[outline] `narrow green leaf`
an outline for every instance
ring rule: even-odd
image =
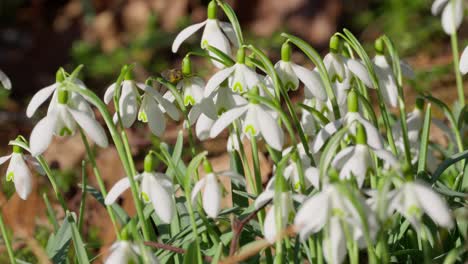
[[[207,45],[206,49],[215,54],[216,54],[215,58],[220,62],[226,66],[226,67],[230,67],[234,65],[235,63],[235,61],[227,54],[223,52],[217,48],[213,46],[209,45]]]
[[[244,41],[240,24],[234,11],[230,5],[224,1],[222,0],[217,0],[218,5],[221,7],[231,23],[234,29],[237,38],[238,44],[237,42],[238,47],[241,47],[244,43]]]
[[[432,183],[435,183],[444,171],[452,165],[464,159],[468,159],[468,150],[463,151],[454,155],[453,155],[447,159],[442,162],[442,164],[440,164],[432,176]]]
[[[68,220],[70,223],[72,232],[72,238],[75,250],[76,256],[77,260],[78,258],[78,263],[83,264],[90,264],[89,259],[87,255],[85,246],[82,240],[81,235],[76,225],[76,223],[72,215],[68,211],[67,216]]]
[[[348,129],[348,127],[343,127],[339,130],[330,138],[323,151],[321,157],[319,164],[320,174],[321,184],[323,184],[322,180],[326,178],[326,174],[328,170],[328,168],[333,159],[334,158],[338,148],[340,146],[340,142],[343,138]]]
[[[197,244],[195,241],[191,243],[184,257],[183,263],[186,264],[190,264],[199,263],[199,254],[201,254],[201,253],[198,248]]]
[[[419,174],[424,172],[426,168],[427,156],[428,147],[429,143],[429,139],[431,120],[431,104],[428,104],[425,114],[423,126],[421,134],[421,138],[419,152],[419,156],[417,173]]]
[[[67,257],[72,237],[72,233],[70,224],[67,218],[65,218],[62,224],[56,233],[51,234],[48,241],[46,248],[46,252],[47,256],[51,259],[53,263],[67,263]]]

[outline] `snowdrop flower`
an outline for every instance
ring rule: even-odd
[[[460,63],[460,71],[463,75],[468,73],[468,45],[464,50],[461,56]]]
[[[347,225],[351,235],[361,248],[366,247],[366,242],[364,238],[364,224],[357,210],[347,196],[342,193],[337,185],[327,185],[323,190],[305,201],[297,213],[294,220],[294,224],[299,233],[302,240],[304,240],[312,234],[316,233],[325,228],[325,238],[323,241],[323,251],[326,261],[330,263],[340,263],[344,260],[347,250],[345,233],[343,229],[343,225]],[[369,234],[372,240],[376,235],[378,228],[377,218],[361,197],[356,197],[365,213]]]
[[[189,120],[192,125],[195,121],[196,123],[195,129],[197,137],[201,140],[205,140],[209,138],[210,131],[217,118],[219,114],[223,113],[233,108],[247,103],[246,99],[228,88],[226,82],[225,82],[215,91],[208,97],[204,97],[199,103],[192,107],[189,113]]]
[[[199,77],[192,75],[192,64],[189,56],[185,56],[182,62],[182,74],[183,78],[178,82],[176,86],[177,90],[182,91],[183,93],[183,101],[185,106],[193,105],[193,106],[201,102],[204,97],[204,91],[205,83],[203,79]]]
[[[289,221],[290,216],[295,212],[293,202],[293,200],[301,203],[305,200],[305,196],[300,194],[294,194],[290,191],[281,191],[279,205],[281,217],[281,229],[285,228]],[[275,205],[273,205],[267,213],[265,219],[263,228],[264,230],[265,239],[269,242],[273,244],[276,240],[277,232],[275,212]],[[260,194],[255,201],[254,205],[256,209],[258,209],[264,206],[271,201],[272,201],[275,195],[275,186],[276,176],[269,181],[265,190],[265,191]]]
[[[347,147],[340,151],[335,157],[332,162],[333,167],[340,170],[339,177],[341,179],[352,179],[354,176],[360,189],[363,185],[369,169],[375,169],[374,165],[374,161],[372,157],[372,153],[392,167],[397,168],[399,164],[397,159],[393,155],[392,153],[384,149],[373,149],[366,145],[366,136],[364,128],[361,124],[357,124],[356,141],[356,145]]]
[[[6,156],[0,157],[0,166],[7,161],[10,160],[9,166],[8,166],[6,174],[7,181],[13,181],[17,193],[22,200],[26,200],[30,194],[32,190],[32,176],[30,171],[26,163],[26,157],[23,156],[23,150],[18,146],[14,145],[12,154]]]
[[[291,62],[291,48],[290,44],[286,42],[282,45],[281,54],[281,60],[275,64],[275,68],[281,81],[283,85],[286,90],[297,90],[299,86],[299,81],[303,82],[305,88],[304,92],[306,98],[310,98],[314,97],[321,101],[325,101],[327,99],[327,95],[319,74],[317,71],[312,71],[306,68]]]
[[[355,91],[351,90],[348,95],[348,113],[343,117],[327,124],[320,130],[315,139],[312,145],[312,150],[315,154],[322,148],[328,138],[332,136],[336,131],[343,126],[348,126],[348,131],[355,135],[356,129],[356,125],[357,123],[361,124],[364,128],[367,136],[367,144],[374,149],[383,149],[383,141],[381,136],[377,128],[373,126],[370,122],[363,118],[358,111],[358,100],[357,95]]]
[[[106,260],[105,260],[104,264],[122,264],[135,263],[139,263],[139,258],[140,260],[143,254],[146,258],[147,263],[158,264],[159,262],[155,256],[150,252],[144,248],[144,252],[141,252],[141,248],[131,242],[122,240],[123,241],[118,241],[113,244],[110,248],[110,253]]]
[[[0,69],[0,83],[1,85],[4,89],[11,90],[12,86],[11,82],[7,75],[2,71]]]
[[[230,23],[222,22],[218,21],[216,16],[217,8],[215,1],[211,1],[208,6],[207,13],[208,18],[204,21],[190,26],[181,31],[176,37],[172,45],[172,52],[176,53],[182,43],[197,31],[203,27],[205,27],[201,41],[201,48],[205,49],[209,45],[218,49],[227,55],[231,55],[231,47],[229,42],[231,42],[235,45],[237,45],[237,38],[234,29]],[[219,68],[223,68],[225,65],[215,60],[212,61],[214,65]],[[210,56],[216,57],[216,54],[209,52]]]
[[[270,112],[270,110],[266,107],[253,100],[245,104],[236,107],[222,114],[219,118],[213,125],[210,131],[210,137],[214,138],[233,122],[238,119],[241,119],[243,124],[242,132],[249,137],[261,135],[268,145],[277,150],[281,151],[284,141],[284,134],[274,117]]]
[[[31,99],[27,107],[26,112],[27,117],[32,117],[36,111],[48,98],[52,96],[51,103],[49,107],[49,111],[52,106],[56,104],[59,87],[65,82],[70,82],[75,85],[83,89],[87,89],[81,80],[74,78],[71,80],[65,76],[63,69],[58,69],[56,76],[56,82],[53,84],[39,90]],[[72,97],[76,97],[73,94]]]
[[[163,222],[169,224],[171,221],[174,214],[175,208],[173,200],[173,186],[172,181],[166,174],[154,172],[154,161],[151,153],[145,157],[144,166],[144,172],[134,177],[136,181],[141,181],[140,185],[141,197],[146,204],[151,202],[156,213]],[[105,204],[110,205],[114,203],[120,195],[130,187],[130,182],[128,176],[118,181],[111,189],[105,199]]]
[[[435,0],[431,8],[431,11],[434,16],[439,15],[442,11],[441,23],[442,21],[442,26],[446,34],[451,35],[457,31],[461,24],[463,20],[463,15],[464,11],[463,4],[463,0]]]
[[[79,126],[83,129],[94,142],[101,147],[105,148],[108,144],[108,140],[105,132],[99,123],[99,122],[94,119],[94,114],[88,103],[78,94],[59,89],[57,96],[57,100],[51,102],[47,115],[36,124],[31,133],[30,140],[31,155],[36,156],[42,154],[48,147],[54,135],[60,136],[73,135]]]
[[[389,211],[396,211],[407,219],[418,232],[420,230],[421,222],[421,218],[424,212],[438,225],[443,227],[450,228],[453,226],[453,222],[449,208],[443,200],[434,190],[422,183],[418,182],[407,182],[394,191],[395,192],[389,203]]]
[[[307,155],[303,146],[302,143],[297,145],[297,149],[299,153],[299,157],[293,156],[290,160],[288,164],[284,169],[283,174],[285,179],[291,182],[292,186],[295,191],[300,191],[300,181],[299,170],[296,159],[299,159],[302,165],[302,169],[304,174],[305,182],[306,185],[305,188],[309,188],[310,186],[314,186],[315,188],[319,188],[319,170],[316,168],[311,166],[311,160]],[[287,155],[292,151],[292,147],[289,147],[283,151],[283,156]]]
[[[389,65],[385,56],[381,54],[379,54],[374,57],[373,61],[375,73],[376,73],[380,88],[382,92],[382,95],[386,103],[393,107],[397,107],[398,97],[398,90],[395,78],[394,77],[393,71],[390,65]]]
[[[204,165],[207,175],[203,178],[197,182],[193,188],[191,197],[192,203],[196,203],[197,195],[204,189],[202,197],[203,208],[207,215],[212,218],[216,218],[221,210],[222,190],[219,180],[220,177],[229,177],[235,181],[245,185],[245,179],[241,175],[234,172],[229,171],[221,172],[217,173],[213,172],[212,168],[208,161],[205,161]]]
[[[237,62],[232,66],[219,71],[212,76],[208,82],[205,89],[204,95],[207,97],[214,91],[227,79],[229,80],[229,87],[235,92],[239,93],[243,93],[248,91],[259,84],[260,80],[261,81],[256,72],[250,68],[245,64],[245,53],[244,48],[239,48],[237,55]]]
[[[161,136],[165,130],[166,122],[164,115],[165,112],[174,120],[179,120],[179,113],[177,109],[169,100],[165,98],[150,85],[136,82],[132,80],[130,76],[127,76],[125,80],[121,82],[121,92],[118,104],[119,104],[120,113],[122,124],[125,128],[131,127],[138,117],[138,121],[147,122],[152,133],[157,136]],[[107,88],[104,97],[104,102],[107,104],[112,101],[115,93],[116,83],[114,83]],[[138,108],[138,99],[140,96],[138,89],[140,89],[145,92],[143,93],[140,108]],[[117,122],[117,112],[114,115],[114,121]]]

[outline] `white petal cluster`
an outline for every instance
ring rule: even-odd
[[[141,181],[140,188],[142,198],[144,202],[149,203],[151,202],[157,215],[165,223],[171,223],[175,211],[175,207],[173,199],[173,187],[172,180],[166,175],[162,173],[157,173],[143,172],[143,173],[135,176],[135,181]],[[105,205],[112,205],[123,192],[130,188],[130,181],[127,177],[118,181],[109,192],[105,199]]]
[[[165,132],[166,122],[164,115],[165,112],[174,120],[178,121],[180,116],[177,109],[169,100],[165,98],[151,86],[142,83],[138,83],[132,80],[124,80],[121,85],[121,93],[118,101],[122,125],[126,128],[131,127],[137,119],[143,122],[147,122],[152,133],[157,136],[160,136]],[[114,83],[107,88],[104,97],[104,102],[107,104],[113,100],[116,88],[116,84]],[[140,95],[138,90],[142,90],[144,93],[141,97],[141,105],[139,106]],[[118,117],[116,112],[114,116],[114,121],[118,122]]]
[[[26,200],[30,194],[32,190],[32,176],[30,171],[26,163],[26,158],[20,153],[13,152],[12,154],[6,156],[0,157],[0,166],[7,161],[10,160],[7,170],[6,175],[7,181],[13,181],[16,191],[22,200]]]
[[[110,248],[110,252],[104,263],[107,264],[120,264],[139,263],[139,259],[143,258],[147,261],[144,263],[154,264],[158,264],[159,262],[156,257],[148,250],[142,247],[140,247],[128,241],[116,241]]]
[[[326,233],[323,242],[323,252],[326,260],[330,263],[342,263],[346,254],[346,239],[353,239],[357,242],[359,247],[362,248],[366,246],[364,234],[365,230],[365,226],[367,226],[370,238],[374,238],[378,229],[378,224],[375,215],[372,211],[363,201],[361,197],[357,199],[365,212],[366,219],[361,219],[358,211],[350,200],[334,185],[328,185],[320,192],[305,201],[297,213],[294,222],[294,224],[300,235],[301,239],[305,240],[309,236],[322,230]],[[352,238],[346,238],[344,230],[344,225],[348,229]]]
[[[37,123],[31,133],[30,140],[31,155],[36,156],[42,154],[48,147],[54,135],[61,136],[73,135],[80,126],[96,144],[104,148],[108,146],[108,140],[105,132],[97,120],[95,120],[94,113],[90,106],[82,96],[76,93],[69,93],[69,97],[65,103],[58,102],[58,96],[56,92],[56,88],[47,87],[37,93],[39,94],[46,89],[49,94],[54,93],[46,116]],[[31,106],[32,100],[30,104],[31,114],[33,114],[37,108],[45,99],[46,91],[37,97],[37,101],[34,101],[35,104]]]
[[[464,75],[468,73],[468,46],[467,46],[462,53],[460,61],[460,67],[459,65],[460,71],[463,75],[464,73]]]
[[[212,218],[216,218],[218,215],[221,209],[222,191],[222,187],[219,181],[219,177],[229,177],[238,182],[245,184],[243,176],[233,172],[225,171],[227,172],[213,173],[214,172],[209,173],[203,178],[197,182],[193,188],[191,197],[192,203],[195,203],[197,198],[198,194],[203,190],[202,200],[203,208],[207,215]]]
[[[464,11],[463,4],[463,0],[435,0],[432,5],[431,10],[434,16],[438,15],[442,12],[441,18],[442,26],[446,34],[451,35],[457,31],[461,24],[463,20],[463,15]]]

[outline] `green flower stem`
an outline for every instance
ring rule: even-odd
[[[453,57],[453,63],[456,80],[457,91],[458,95],[458,99],[460,106],[460,107],[464,107],[465,103],[465,98],[461,73],[459,69],[460,58],[459,57],[458,40],[457,31],[455,30],[453,34],[450,35],[451,39],[451,46]],[[453,8],[455,8],[456,4],[452,4]]]
[[[57,199],[61,205],[65,213],[68,210],[65,201],[61,192],[58,187],[55,179],[50,168],[42,155],[40,155],[36,157],[36,158],[42,168],[45,172],[50,182],[55,193]]]
[[[87,182],[88,176],[86,172],[86,162],[84,159],[82,162],[82,186],[81,201],[79,209],[79,217],[77,226],[79,231],[82,231],[83,229],[84,217],[86,202],[87,186]]]
[[[95,176],[99,187],[101,192],[104,199],[107,195],[107,191],[99,169],[97,166],[96,161],[94,154],[91,149],[88,141],[81,127],[79,127],[80,134],[87,153],[88,159],[91,163],[93,170]],[[107,210],[115,231],[116,235],[119,240],[121,239],[119,229],[117,224],[116,219],[115,213],[111,206],[106,206]]]
[[[106,106],[102,101],[95,93],[88,89],[83,89],[71,83],[65,87],[66,89],[79,94],[83,96],[90,102],[97,107],[101,114],[108,128],[118,153],[123,165],[125,171],[129,179],[133,198],[139,219],[142,224],[142,228],[145,239],[149,238],[149,234],[143,213],[141,203],[132,171],[130,164],[129,158],[125,149],[124,144],[121,137]],[[139,237],[134,239],[142,240]]]
[[[320,234],[318,235],[317,235],[315,239],[316,247],[316,252],[317,264],[323,264],[324,262],[323,256],[322,241],[322,235]]]
[[[0,227],[5,245],[7,249],[8,254],[10,261],[11,264],[16,264],[16,260],[14,256],[14,252],[12,248],[11,242],[9,237],[3,220],[3,216],[1,210],[0,211]]]
[[[262,181],[261,176],[260,163],[258,154],[258,150],[257,139],[252,134],[250,137],[251,149],[252,153],[254,177],[255,178],[254,193],[257,195],[261,193],[262,191]]]

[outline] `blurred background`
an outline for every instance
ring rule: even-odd
[[[170,68],[176,68],[187,51],[200,49],[199,42],[200,36],[189,39],[175,55],[170,50],[173,39],[182,28],[205,19],[207,0],[0,0],[0,67],[11,79],[13,86],[11,94],[0,88],[0,146],[4,146],[19,133],[27,137],[37,119],[30,120],[25,117],[25,106],[36,91],[54,82],[56,69],[63,66],[68,72],[81,63],[85,65],[81,79],[101,96],[105,88],[115,80],[122,65],[137,62],[136,78],[140,80]],[[374,39],[384,33],[393,39],[400,55],[416,69],[416,78],[406,89],[410,105],[417,91],[428,91],[445,102],[452,103],[456,96],[449,37],[443,33],[439,18],[430,15],[432,0],[329,0],[325,1],[309,0],[239,0],[230,2],[238,16],[247,41],[267,51],[274,61],[278,60],[279,49],[283,40],[279,34],[286,31],[303,38],[324,54],[328,51],[328,39],[335,32],[347,27],[364,42],[371,53]],[[45,178],[37,176],[34,193],[27,202],[21,201],[14,192],[14,188],[2,177],[0,203],[9,225],[15,232],[15,249],[23,254],[25,259],[34,262],[40,252],[37,245],[44,244],[50,231],[45,217],[42,193],[51,193]],[[81,192],[76,183],[80,181],[79,166],[85,152],[79,138],[57,139],[47,152],[46,157],[52,164],[61,188],[65,190],[70,209],[79,206]],[[86,238],[97,253],[111,243],[114,238],[105,210],[95,201],[89,201],[87,213]],[[115,150],[110,148],[99,152],[98,163],[108,186],[123,176]],[[141,155],[140,150],[152,143],[146,130],[137,128],[129,132],[136,156]],[[209,63],[195,61],[195,71],[205,77],[214,70]],[[468,29],[465,22],[459,32],[460,50],[467,44]],[[165,137],[169,142],[175,138],[179,125],[171,124]],[[309,64],[301,54],[296,52],[293,59],[299,63]],[[5,249],[0,245],[0,263],[7,263]],[[131,201],[126,203],[125,198],[121,205],[128,211],[133,211]],[[9,152],[10,148],[0,147],[0,155]],[[224,149],[215,150],[211,153],[222,153]],[[89,184],[94,184],[92,176]]]

